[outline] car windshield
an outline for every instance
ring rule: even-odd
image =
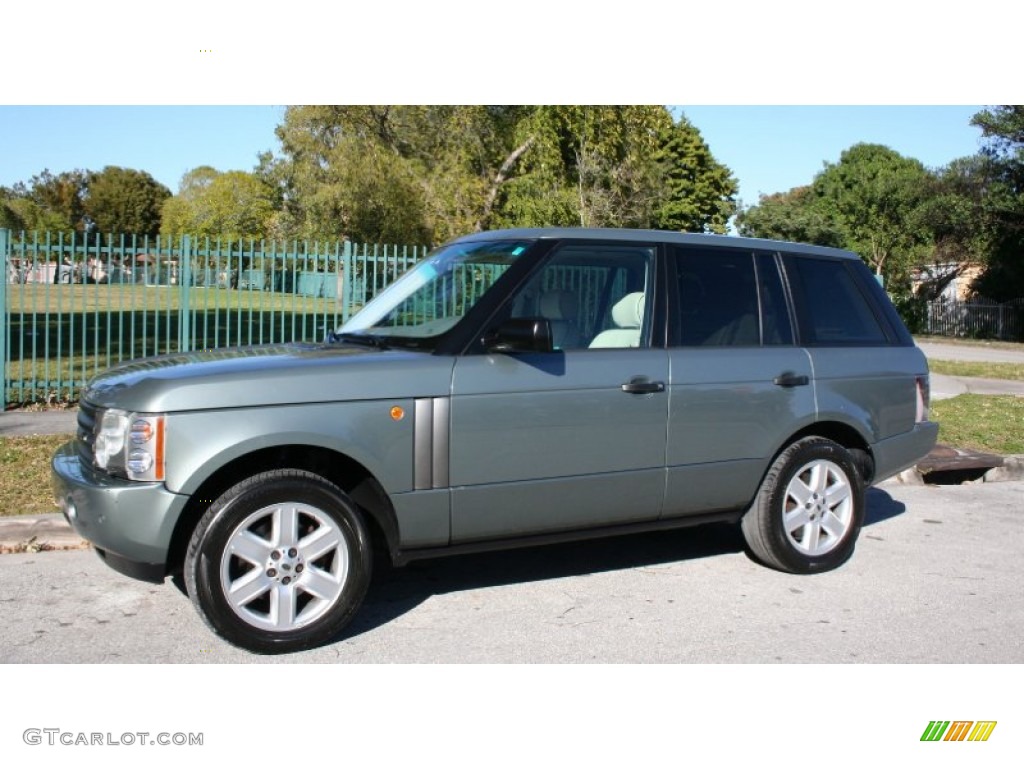
[[[453,327],[478,301],[519,256],[531,245],[532,241],[511,240],[461,243],[444,246],[433,253],[380,293],[336,332],[335,337],[344,340],[364,340],[377,346],[387,345],[425,347],[424,341],[441,335]]]

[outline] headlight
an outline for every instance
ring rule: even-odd
[[[161,414],[140,414],[127,412],[119,409],[105,409],[97,422],[94,450],[94,465],[114,475],[142,481],[160,481],[164,479],[164,451],[166,416]]]

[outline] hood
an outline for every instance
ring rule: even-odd
[[[452,359],[418,352],[377,349],[339,344],[310,344],[294,343],[220,349],[153,357],[122,364],[96,376],[82,393],[82,400],[100,407],[116,407],[139,412],[165,412],[267,406],[336,401],[443,396],[450,392]]]

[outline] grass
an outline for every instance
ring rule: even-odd
[[[73,437],[69,434],[56,435],[0,437],[0,516],[33,515],[56,512],[57,508],[53,501],[50,485],[50,458],[58,447]]]
[[[8,379],[8,401],[20,404],[67,401],[76,398],[79,387],[92,376],[118,362],[177,350],[183,319],[178,312],[182,294],[176,287],[149,287],[142,285],[65,285],[33,284],[7,285]],[[238,346],[276,341],[323,339],[327,329],[339,324],[341,307],[335,299],[306,297],[291,293],[194,287],[190,292],[189,334],[195,348]]]
[[[30,283],[8,285],[8,312],[15,313],[139,311],[145,310],[176,311],[180,306],[182,291],[176,286],[147,286],[139,284],[109,285],[102,284],[76,285]],[[303,296],[293,293],[213,288],[198,286],[189,290],[189,305],[193,308],[235,310],[252,308],[258,311],[294,311],[300,313],[332,313],[341,306],[335,299]]]
[[[1015,350],[1024,350],[1024,343],[1018,342],[967,338],[946,336],[928,335],[915,335],[914,340],[918,343],[922,342],[949,345],[967,346]]]
[[[947,400],[933,401],[931,408],[931,418],[940,423],[939,442],[952,446],[1003,455],[1024,453],[1024,398],[1012,396],[986,396],[965,394]]]
[[[1024,381],[1024,364],[933,360],[929,360],[929,368],[932,373],[955,376],[972,377],[1020,381]]]

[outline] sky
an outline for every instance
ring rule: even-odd
[[[144,170],[175,193],[184,173],[202,164],[221,170],[254,170],[261,152],[280,150],[274,131],[283,118],[284,106],[28,106],[0,106],[0,187],[27,180],[46,169],[54,173],[80,168],[98,171],[108,164]],[[718,106],[675,106],[700,130],[716,159],[729,167],[740,182],[739,199],[746,205],[756,204],[759,195],[783,191],[809,183],[824,164],[837,162],[842,151],[859,142],[881,143],[934,169],[979,150],[980,131],[968,123],[981,106]]]

